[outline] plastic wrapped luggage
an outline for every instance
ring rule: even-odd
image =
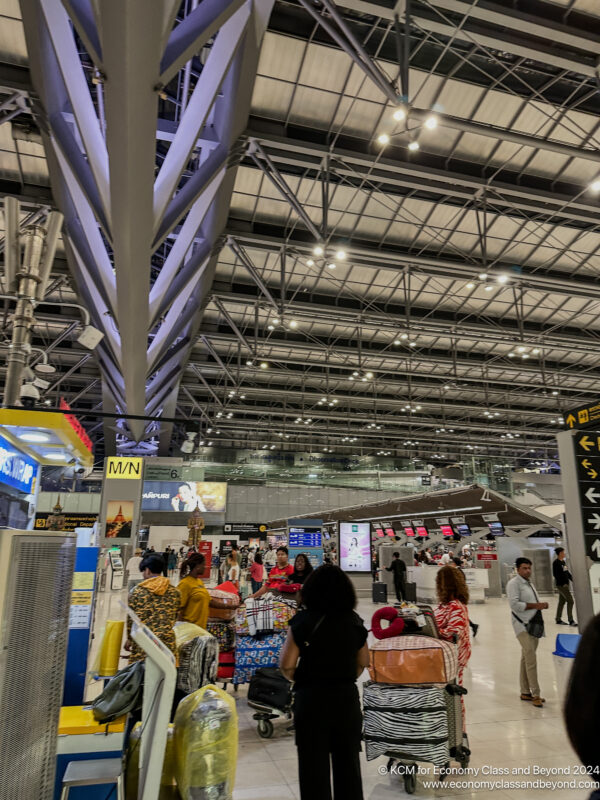
[[[238,637],[237,642],[235,658],[234,684],[247,683],[259,667],[278,667],[280,654],[287,635],[285,631],[279,631],[263,637],[254,637],[248,636]]]
[[[419,635],[405,635],[374,641],[370,647],[370,659],[369,672],[372,680],[378,683],[405,684],[437,684],[444,685],[457,679],[458,671],[458,659],[456,646],[450,642]]]
[[[138,800],[139,766],[140,737],[142,728],[141,723],[137,723],[130,735],[126,755],[125,786],[126,800]],[[174,727],[169,726],[159,792],[159,800],[178,800],[179,796],[175,781]]]
[[[188,694],[210,683],[214,683],[217,678],[219,648],[216,638],[206,631],[199,627],[190,623],[181,622],[176,624],[174,629],[178,651],[179,664],[177,674],[177,688]]]
[[[411,685],[407,686],[366,682],[363,686],[364,739],[367,759],[372,760],[383,755],[428,762],[443,767],[450,759],[450,751],[446,691],[444,687]]]
[[[286,710],[292,705],[291,683],[277,668],[260,668],[255,672],[250,681],[248,691],[248,703],[252,708]]]
[[[198,690],[181,701],[176,712],[174,727],[175,775],[182,800],[231,800],[235,779],[238,733],[235,700],[213,684]]]
[[[236,640],[235,625],[234,621],[218,620],[208,620],[207,627],[207,631],[218,640],[219,650],[232,650],[235,646]]]
[[[282,600],[271,595],[267,595],[257,600],[249,600],[237,609],[235,619],[236,634],[242,636],[257,635],[257,633],[273,632],[279,630],[283,631],[287,630],[289,621],[296,613],[297,605],[293,600]],[[265,626],[259,628],[259,625]]]

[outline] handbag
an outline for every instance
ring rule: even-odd
[[[541,611],[538,608],[532,618],[525,624],[513,611],[512,613],[515,618],[524,626],[527,633],[535,638],[542,638],[544,635],[544,623]],[[535,589],[531,586],[533,592],[537,603],[539,601]]]
[[[91,706],[95,720],[99,722],[108,724],[125,715],[142,707],[144,679],[145,672],[144,661],[136,661],[115,674],[103,691],[94,701]]]

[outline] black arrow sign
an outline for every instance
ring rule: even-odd
[[[600,457],[588,456],[577,456],[577,464],[578,480],[588,482],[588,481],[600,483]]]
[[[586,553],[593,561],[600,562],[600,535],[586,533],[584,537],[585,541]]]
[[[580,407],[572,410],[565,415],[565,422],[569,428],[584,429],[596,427],[600,421],[600,402]]]

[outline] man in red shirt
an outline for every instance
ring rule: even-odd
[[[289,564],[288,557],[288,549],[284,546],[279,546],[276,551],[277,561],[276,566],[271,569],[266,582],[257,592],[250,596],[252,599],[256,599],[270,591],[279,589],[281,585],[287,583],[294,570],[293,566]]]

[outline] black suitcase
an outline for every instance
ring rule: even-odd
[[[416,603],[417,599],[416,584],[417,583],[407,582],[404,588],[405,600]]]
[[[387,584],[383,582],[373,582],[372,589],[372,601],[375,603],[387,603]]]
[[[251,678],[248,690],[248,704],[255,708],[272,708],[280,710],[284,710],[290,707],[292,702],[291,691],[291,684],[277,668],[259,668]]]

